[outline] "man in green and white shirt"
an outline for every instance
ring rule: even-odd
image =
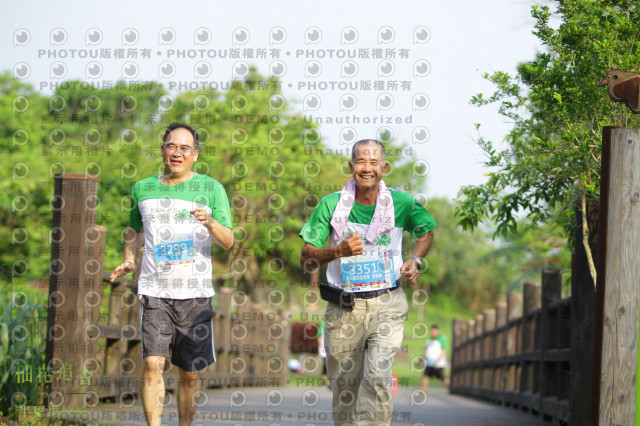
[[[193,172],[192,168],[199,155],[197,132],[185,123],[172,123],[165,132],[161,152],[164,164],[164,173],[138,181],[131,190],[132,206],[130,217],[130,225],[126,232],[123,263],[114,270],[110,281],[135,269],[135,255],[144,241],[144,251],[138,283],[138,293],[140,300],[143,367],[142,403],[148,425],[160,425],[163,407],[161,397],[164,393],[163,373],[166,359],[171,351],[171,362],[178,367],[180,379],[178,398],[179,425],[190,425],[196,413],[192,398],[196,390],[198,372],[215,361],[212,319],[211,298],[214,294],[212,279],[211,244],[215,243],[227,250],[233,246],[229,203],[223,187],[217,180]]]
[[[332,194],[322,199],[299,234],[305,242],[299,263],[308,271],[327,263],[327,284],[354,297],[353,310],[328,302],[325,317],[324,338],[329,379],[333,393],[333,418],[336,425],[356,424],[361,425],[390,424],[392,414],[391,371],[393,359],[402,342],[404,321],[408,308],[407,299],[399,284],[400,277],[404,275],[411,285],[417,282],[420,266],[432,243],[435,222],[425,208],[408,194],[388,189],[382,179],[388,168],[383,144],[375,140],[362,140],[353,145],[350,167],[353,177],[339,193]],[[413,255],[406,262],[402,256],[402,234],[406,229],[416,241]],[[328,248],[323,246],[328,238]]]
[[[449,379],[444,376],[444,371],[447,366],[447,356],[448,342],[446,336],[440,333],[438,325],[432,324],[430,331],[430,337],[425,344],[425,367],[424,374],[421,385],[421,392],[426,393],[429,385],[430,377],[435,377],[443,381],[444,384],[448,389],[449,385]]]

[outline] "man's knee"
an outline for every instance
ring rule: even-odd
[[[166,359],[162,356],[148,356],[143,359],[143,370],[145,373],[158,374],[162,374],[165,368]]]
[[[199,376],[199,372],[197,371],[193,371],[193,372],[181,370],[180,373],[180,383],[182,386],[191,387],[196,387],[198,378]]]
[[[368,375],[362,379],[362,385],[376,391],[384,389],[391,389],[392,381],[392,377],[385,375]]]

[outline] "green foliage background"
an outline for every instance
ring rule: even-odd
[[[484,164],[490,168],[488,181],[481,185],[470,185],[461,189],[456,213],[465,229],[474,229],[482,220],[491,219],[497,223],[499,233],[505,235],[518,229],[517,215],[527,215],[529,224],[534,227],[547,223],[554,223],[563,227],[566,235],[572,235],[575,224],[575,209],[583,198],[599,198],[600,164],[602,131],[604,126],[619,126],[640,127],[640,118],[629,113],[626,106],[612,102],[606,88],[597,86],[610,70],[640,71],[640,6],[637,1],[617,0],[562,0],[553,3],[556,11],[548,6],[533,6],[532,15],[536,20],[534,33],[545,47],[534,60],[520,64],[516,76],[500,71],[484,76],[496,86],[496,91],[488,97],[480,93],[470,101],[477,106],[496,104],[500,113],[514,126],[506,137],[506,147],[502,148],[482,137],[477,140],[488,156]],[[562,21],[557,28],[555,17]]]
[[[171,94],[155,82],[140,86],[117,85],[109,89],[96,89],[75,80],[62,85],[49,97],[4,73],[0,75],[0,144],[9,157],[10,165],[0,169],[0,240],[0,288],[5,296],[0,328],[10,333],[22,324],[30,330],[30,345],[8,340],[0,348],[5,357],[28,358],[36,367],[44,362],[45,326],[37,326],[46,316],[54,174],[63,172],[99,174],[97,224],[107,226],[104,270],[110,272],[121,262],[123,235],[129,221],[130,189],[134,182],[163,170],[160,155],[161,138],[169,122],[186,121],[198,129],[202,145],[194,171],[214,177],[225,186],[231,205],[236,243],[230,252],[214,248],[216,284],[244,288],[257,303],[265,300],[264,289],[274,287],[286,290],[289,305],[303,309],[299,290],[310,282],[298,262],[302,241],[297,234],[320,198],[340,189],[350,177],[346,157],[325,146],[316,126],[295,112],[295,100],[283,98],[277,80],[264,78],[254,70],[244,81],[234,81],[226,91],[203,90]],[[500,299],[506,290],[518,290],[522,280],[537,280],[543,266],[569,267],[565,241],[550,227],[493,240],[490,227],[470,235],[458,228],[452,201],[421,196],[438,224],[435,241],[417,287],[429,294],[424,321],[440,323],[444,332],[449,332],[452,315],[470,316]],[[389,185],[411,193],[425,193],[425,177],[414,172],[415,156],[405,142],[384,139],[391,167],[385,180]],[[420,357],[423,343],[407,332],[411,358]],[[30,301],[28,312],[12,306],[11,297],[24,294]],[[0,390],[8,395],[17,392],[13,380],[4,380]],[[37,403],[34,387],[26,390],[28,404]],[[404,255],[412,254],[413,243],[406,233]],[[406,330],[412,329],[418,315],[414,306]],[[11,371],[10,363],[0,364],[0,378]],[[399,371],[410,375],[407,364],[399,363]],[[8,407],[3,399],[0,410]]]
[[[186,121],[198,129],[203,143],[195,170],[221,181],[231,202],[236,243],[231,251],[214,250],[216,284],[245,288],[257,302],[263,300],[263,282],[288,291],[290,305],[303,307],[297,289],[309,283],[298,262],[302,241],[297,237],[302,225],[321,197],[340,189],[349,177],[346,157],[325,147],[317,127],[295,112],[295,100],[283,98],[278,80],[265,78],[253,70],[245,80],[233,82],[227,91],[202,90],[173,94],[157,83],[135,86],[119,83],[112,88],[99,90],[77,81],[64,83],[49,97],[4,73],[0,74],[0,144],[6,156],[0,171],[0,266],[0,410],[6,411],[9,396],[22,391],[29,404],[37,403],[35,389],[18,385],[11,378],[14,360],[26,360],[37,368],[44,360],[46,289],[51,249],[50,240],[54,172],[99,174],[97,224],[108,227],[104,269],[109,272],[121,262],[123,232],[128,225],[130,188],[135,181],[161,171],[160,146],[164,128],[173,121]],[[501,299],[506,291],[519,290],[522,281],[539,279],[541,269],[554,266],[568,272],[570,257],[566,236],[573,234],[575,208],[583,198],[599,197],[601,136],[604,125],[640,126],[640,119],[609,99],[605,88],[596,87],[610,69],[640,71],[640,4],[630,0],[559,0],[550,6],[534,6],[531,13],[536,20],[534,32],[546,49],[518,67],[515,76],[501,71],[485,75],[497,88],[492,95],[479,94],[470,101],[477,106],[496,105],[500,114],[513,124],[502,147],[480,136],[477,141],[487,154],[488,182],[462,188],[455,204],[443,198],[425,202],[438,224],[434,243],[417,287],[430,295],[424,312],[413,306],[405,326],[411,360],[421,355],[422,342],[410,333],[416,322],[438,322],[448,336],[453,315],[471,316]],[[393,169],[385,181],[413,193],[425,191],[425,178],[412,172],[415,158],[401,141],[386,140]],[[417,381],[406,362],[398,364],[399,371]],[[404,254],[411,253],[413,243],[405,237]],[[40,290],[32,287],[35,280],[44,280]]]
[[[246,288],[260,302],[265,284],[286,289],[309,282],[298,262],[302,243],[297,233],[321,197],[340,189],[350,177],[346,157],[325,146],[315,125],[295,112],[295,100],[283,98],[277,79],[266,79],[253,70],[244,81],[234,81],[226,91],[203,90],[170,94],[156,82],[137,87],[119,84],[109,89],[96,89],[75,80],[62,85],[50,96],[43,95],[5,73],[0,75],[0,122],[0,141],[10,156],[12,167],[0,169],[0,239],[13,242],[0,247],[0,278],[6,283],[25,283],[48,278],[54,173],[63,172],[99,174],[97,224],[107,226],[104,270],[110,271],[121,262],[123,233],[128,225],[131,187],[136,180],[161,172],[160,143],[165,126],[174,121],[187,121],[199,130],[202,145],[195,171],[214,177],[225,186],[231,203],[236,243],[229,252],[214,249],[216,283]],[[450,201],[423,198],[438,224],[434,246],[428,258],[429,266],[421,276],[420,285],[446,303],[448,298],[477,310],[523,279],[534,279],[544,265],[568,266],[566,253],[548,261],[541,260],[552,251],[561,251],[562,241],[549,239],[558,232],[550,228],[492,242],[488,227],[472,236],[458,229]],[[386,139],[390,167],[386,183],[412,193],[424,192],[425,178],[413,169],[416,158],[407,144]],[[413,243],[405,237],[405,254],[411,254]]]

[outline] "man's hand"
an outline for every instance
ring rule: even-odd
[[[196,208],[190,211],[190,212],[210,233],[215,243],[226,250],[228,250],[232,247],[234,242],[233,231],[220,223],[215,219],[203,208]]]
[[[341,249],[342,257],[358,255],[363,253],[363,243],[359,233],[355,232],[349,235],[340,245]]]
[[[363,253],[363,243],[359,234],[355,232],[350,235],[338,245],[326,248],[319,248],[309,243],[305,243],[301,252],[300,264],[304,269],[306,273],[313,272],[320,266],[342,257],[358,255]]]
[[[207,212],[205,209],[200,208],[196,208],[196,209],[190,211],[190,212],[201,224],[206,226],[207,224],[212,223],[213,219]]]
[[[125,275],[134,270],[135,270],[135,262],[130,259],[126,259],[122,264],[117,267],[111,275],[109,281],[113,283],[116,278]]]
[[[402,264],[400,269],[400,273],[406,277],[408,281],[411,285],[415,285],[417,282],[419,276],[419,272],[417,262],[412,258]]]

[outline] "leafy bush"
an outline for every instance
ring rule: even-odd
[[[42,404],[41,382],[38,378],[38,372],[44,371],[45,363],[46,337],[46,324],[47,312],[45,307],[41,303],[45,297],[40,293],[28,288],[18,290],[1,292],[0,299],[0,412],[8,413],[13,417],[17,417],[16,406]]]

